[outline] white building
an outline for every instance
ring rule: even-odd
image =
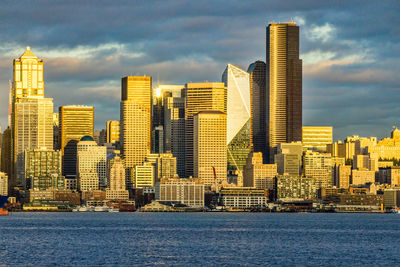
[[[77,145],[77,168],[78,186],[80,191],[87,191],[98,190],[99,188],[103,188],[107,185],[106,172],[106,164],[107,148],[103,146],[98,146],[92,137],[88,136],[83,136]]]
[[[186,205],[190,207],[204,207],[204,185],[195,182],[189,179],[171,179],[157,183],[155,188],[156,190],[156,199],[159,201],[164,201],[179,202]]]

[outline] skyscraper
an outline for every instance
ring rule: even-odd
[[[249,65],[248,70],[250,77],[250,88],[251,132],[250,139],[251,137],[251,142],[252,151],[257,152],[262,152],[264,156],[263,158],[264,162],[269,160],[267,145],[267,125],[266,110],[267,104],[266,83],[265,85],[266,77],[266,64],[261,61],[257,61]]]
[[[207,111],[211,110],[226,113],[227,107],[227,90],[223,83],[187,83],[184,90],[185,104],[185,153],[186,157],[185,162],[185,171],[186,177],[193,176],[193,145],[194,147],[193,138],[193,118],[195,114],[201,111]]]
[[[13,64],[13,78],[11,90],[11,123],[12,151],[10,164],[13,164],[8,170],[11,170],[10,177],[10,187],[17,185],[23,186],[25,183],[24,179],[25,175],[24,153],[25,149],[31,149],[43,147],[52,148],[53,144],[52,122],[53,104],[52,99],[44,99],[44,92],[43,67],[43,61],[37,58],[32,52],[28,46],[25,51],[18,59],[14,59]]]
[[[53,146],[53,104],[52,99],[41,98],[37,99],[33,98],[19,98],[14,104],[14,162],[17,184],[24,185],[25,171],[25,150],[29,150],[42,147],[51,149]]]
[[[227,120],[227,115],[220,111],[201,111],[194,116],[194,176],[200,179],[201,183],[205,185],[210,186],[214,184],[214,173],[213,168],[214,166],[217,182],[226,181],[227,175],[227,155],[226,142]]]
[[[228,169],[232,171],[243,171],[250,149],[251,110],[250,109],[250,77],[249,73],[234,65],[228,64],[222,76],[222,80],[227,88],[227,138],[228,160]]]
[[[184,177],[185,175],[185,113],[185,98],[181,97],[171,97],[173,96],[164,98],[164,137],[165,151],[170,151],[177,160],[177,172],[180,177]]]
[[[302,61],[299,57],[299,27],[292,21],[287,23],[270,23],[267,28],[266,53],[266,75],[267,97],[267,107],[268,133],[267,144],[270,150],[270,161],[272,161],[276,147],[279,143],[296,141],[301,141],[302,135]]]
[[[118,121],[107,121],[106,123],[106,127],[107,143],[115,143],[120,141],[120,122]]]
[[[152,78],[144,76],[142,77],[135,77],[130,76],[122,78],[122,92],[120,116],[121,118],[120,122],[121,148],[122,155],[125,163],[125,168],[132,168],[143,163],[147,155],[150,154],[151,146],[151,128],[152,92]]]
[[[74,105],[67,106],[60,106],[59,111],[60,127],[59,142],[63,159],[63,176],[76,176],[77,152],[77,144],[83,136],[89,136],[93,137],[94,133],[94,107],[90,106]]]

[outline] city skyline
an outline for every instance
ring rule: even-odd
[[[4,27],[14,25],[9,28],[0,28],[3,33],[0,48],[1,69],[0,80],[0,122],[5,130],[7,122],[8,80],[12,79],[10,63],[21,55],[27,46],[31,46],[33,51],[45,64],[45,96],[54,99],[54,107],[73,104],[84,104],[96,107],[95,128],[104,128],[104,121],[119,119],[120,79],[127,74],[153,76],[153,84],[184,84],[188,82],[219,81],[226,64],[231,63],[243,69],[256,60],[265,60],[265,31],[269,21],[289,21],[291,16],[300,28],[300,57],[303,61],[303,125],[334,126],[334,141],[352,135],[385,137],[393,125],[397,125],[397,97],[394,93],[399,84],[394,73],[399,55],[397,29],[388,25],[399,19],[391,8],[395,2],[376,3],[372,2],[320,3],[310,1],[302,4],[286,3],[282,6],[275,2],[254,4],[250,7],[236,2],[228,12],[217,2],[212,12],[205,8],[197,7],[198,14],[191,13],[187,5],[180,6],[175,3],[163,3],[157,6],[135,4],[125,10],[121,9],[121,20],[115,18],[109,4],[93,9],[94,15],[102,15],[106,20],[100,21],[89,15],[84,21],[72,17],[64,20],[58,18],[64,11],[61,7],[53,9],[49,16],[45,5],[39,4],[23,10],[42,12],[47,12],[42,20],[21,19],[22,23],[7,15],[20,11],[18,4],[2,4],[1,13]],[[159,19],[151,21],[135,12],[128,21],[126,16],[132,12],[131,8],[140,11],[144,9]],[[78,15],[92,6],[67,6],[74,10],[79,9]],[[165,26],[158,23],[167,16],[172,18]],[[109,25],[103,23],[111,19],[115,21]],[[361,5],[364,12],[357,14]],[[13,27],[20,27],[19,31],[15,31]],[[57,33],[62,29],[63,37]],[[131,23],[137,25],[131,30]],[[68,88],[70,94],[65,93]]]

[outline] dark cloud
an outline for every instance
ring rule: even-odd
[[[386,136],[393,125],[397,123],[400,83],[397,79],[397,71],[400,66],[400,31],[398,13],[399,1],[263,1],[128,1],[117,1],[4,1],[0,3],[0,114],[0,121],[5,126],[7,122],[8,80],[12,79],[12,59],[18,57],[28,44],[45,63],[46,96],[54,98],[55,106],[70,104],[81,104],[94,105],[96,112],[96,127],[104,127],[105,120],[119,118],[120,78],[126,75],[152,75],[154,82],[179,84],[201,81],[219,81],[226,64],[231,63],[246,69],[249,64],[257,59],[265,60],[265,27],[269,21],[286,21],[293,17],[301,27],[301,50],[303,61],[304,123],[310,125],[334,125],[335,138],[343,138],[350,134]]]

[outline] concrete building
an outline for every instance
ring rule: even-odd
[[[123,163],[123,159],[119,156],[115,155],[112,159],[108,160],[107,165],[108,165],[107,172],[107,177],[108,185],[106,191],[106,199],[115,200],[129,200],[129,193],[126,189],[126,185],[125,168]]]
[[[278,174],[277,169],[277,164],[263,164],[263,157],[261,152],[250,152],[243,174],[243,187],[254,187],[257,189],[269,189],[273,190],[275,188],[274,184],[275,178]]]
[[[106,147],[102,146],[98,146],[92,137],[88,136],[83,136],[77,145],[77,167],[78,189],[81,191],[87,191],[98,190],[106,187],[107,183],[107,158]]]
[[[179,202],[186,205],[190,207],[204,207],[204,185],[197,183],[193,180],[181,178],[182,179],[164,179],[156,184],[155,189],[155,195],[157,200],[160,201]]]
[[[120,141],[120,122],[118,121],[107,121],[106,124],[106,138],[107,143],[115,143]]]
[[[249,65],[248,69],[250,84],[250,110],[251,114],[250,121],[251,127],[250,125],[251,132],[250,137],[251,139],[250,144],[253,152],[262,152],[264,156],[264,160],[268,161],[267,136],[268,128],[267,130],[266,106],[267,108],[266,83],[266,66],[265,62],[261,61],[257,61]]]
[[[365,170],[359,170],[353,169],[352,172],[352,180],[351,184],[354,185],[363,185],[367,183],[375,183],[375,171]]]
[[[0,172],[0,196],[8,196],[8,177],[6,173],[2,172]]]
[[[53,148],[53,100],[48,98],[18,98],[14,104],[14,130],[13,134],[14,148],[14,164],[17,184],[21,185],[25,185],[25,150],[29,150],[42,147]]]
[[[274,160],[277,165],[277,170],[279,174],[284,175],[283,174],[296,176],[301,174],[302,158],[303,149],[301,142],[295,142],[291,143],[281,143],[277,145],[277,153],[275,156]]]
[[[134,170],[134,174],[132,183],[133,187],[137,188],[154,187],[155,183],[155,176],[154,167],[152,163],[148,162],[145,162],[141,165],[137,165]]]
[[[237,171],[242,172],[247,158],[250,151],[251,118],[250,95],[250,74],[236,66],[228,64],[222,75],[222,80],[227,88],[227,137],[226,137],[228,152],[228,169],[232,171]]]
[[[391,189],[386,189],[384,190],[383,199],[383,206],[385,210],[388,210],[398,208],[400,207],[400,188],[395,188]]]
[[[230,209],[249,209],[253,207],[265,207],[267,202],[267,198],[266,191],[261,189],[256,189],[252,187],[233,187],[231,188],[224,188],[220,191],[220,195],[222,200],[222,204],[225,208]]]
[[[334,165],[333,169],[334,185],[335,186],[339,188],[349,188],[349,187],[351,183],[351,176],[352,172],[351,167],[350,165],[344,165],[340,164],[338,165]]]
[[[151,154],[147,156],[146,161],[150,162],[154,165],[155,169],[155,176],[156,182],[161,180],[160,179],[162,178],[171,179],[177,174],[177,159],[170,153],[164,153],[160,154]]]
[[[97,144],[97,145],[102,146],[104,146],[107,142],[107,134],[106,129],[103,129],[99,130],[95,130],[93,138]]]
[[[270,148],[270,161],[273,161],[276,148],[279,143],[286,143],[294,141],[301,141],[302,135],[302,61],[299,57],[299,28],[293,21],[286,23],[270,23],[267,28],[266,55],[266,77],[267,97],[268,101],[266,105],[268,126],[268,145]]]
[[[326,127],[318,126],[303,126],[302,129],[302,140],[303,148],[310,150],[322,152],[326,152],[327,148],[326,145],[332,143],[333,135],[333,128],[330,126]]]
[[[10,188],[17,186],[24,186],[24,150],[45,146],[51,148],[53,144],[49,145],[53,141],[52,126],[48,125],[49,110],[53,108],[52,99],[44,99],[43,61],[34,55],[28,46],[23,54],[18,58],[13,60],[13,78],[10,90],[9,120],[10,130],[10,146],[8,166],[2,166],[8,170]],[[51,134],[49,131],[49,126],[51,129]]]
[[[25,150],[25,178],[30,180],[30,189],[40,188],[42,190],[53,187],[64,187],[64,177],[62,177],[62,160],[60,151],[54,151],[53,149],[41,148],[30,150]]]
[[[94,136],[94,106],[70,105],[68,106],[62,106],[59,108],[60,130],[59,141],[61,148],[61,152],[63,159],[63,176],[75,176],[77,171],[76,169],[77,163],[77,144],[83,136]]]
[[[332,161],[330,153],[323,153],[307,151],[303,156],[303,163],[304,175],[310,178],[314,178],[318,188],[325,187],[331,187],[333,183],[332,174]]]
[[[376,154],[374,153],[375,154],[363,155],[354,155],[353,158],[353,169],[364,169],[374,171],[379,171],[378,164],[378,158]]]
[[[352,159],[354,158],[352,157],[356,154],[355,151],[355,142],[348,142],[342,143],[341,141],[330,144],[327,144],[327,153],[330,153],[332,157],[341,157],[347,159],[345,160]]]
[[[194,145],[193,141],[194,137],[194,115],[201,111],[210,111],[208,110],[220,111],[226,114],[227,108],[227,90],[223,83],[187,83],[183,91],[183,97],[185,97],[185,158],[185,176],[188,177],[193,176],[194,170],[194,162],[193,155]]]
[[[125,168],[132,168],[143,163],[147,155],[150,154],[151,148],[151,130],[152,124],[151,120],[152,108],[152,78],[144,76],[142,77],[137,77],[130,76],[122,78],[121,110],[120,112],[121,120],[121,130],[120,134],[121,138],[121,151],[125,164]]]
[[[164,147],[165,151],[170,151],[177,160],[177,172],[180,177],[185,177],[185,142],[181,141],[185,139],[185,98],[181,97],[165,97],[164,102]]]
[[[276,177],[276,196],[277,200],[314,200],[317,198],[317,194],[318,184],[314,178],[295,176],[284,176],[280,175]]]
[[[215,182],[213,167],[215,168],[217,182],[227,181],[227,160],[226,137],[227,126],[226,121],[227,115],[219,111],[201,111],[194,116],[194,131],[193,129],[194,137],[194,176],[200,179],[202,184],[209,186],[213,185]]]

